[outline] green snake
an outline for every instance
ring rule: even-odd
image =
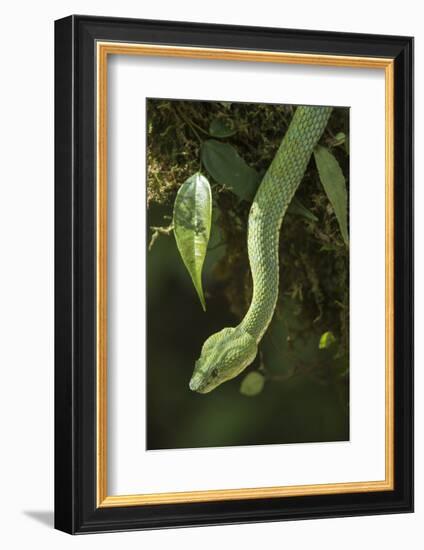
[[[281,225],[287,209],[304,175],[314,149],[327,124],[332,108],[328,107],[298,106],[294,114],[292,120],[275,156],[263,178],[257,191],[250,210],[248,222],[248,255],[253,281],[253,295],[248,311],[238,326],[223,329],[207,338],[202,348],[200,358],[196,361],[194,371],[189,384],[191,390],[201,393],[208,393],[221,384],[235,377],[254,361],[258,350],[258,345],[271,322],[278,298],[279,276],[279,237]]]

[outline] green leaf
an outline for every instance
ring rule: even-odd
[[[254,371],[247,374],[241,383],[240,388],[240,393],[246,396],[254,396],[260,393],[263,389],[265,381],[264,376],[258,372]]]
[[[331,145],[334,146],[338,146],[344,144],[346,139],[346,135],[342,132],[340,132],[336,134],[331,142]]]
[[[201,275],[210,235],[212,211],[212,202],[210,185],[207,179],[198,172],[185,181],[178,191],[174,205],[173,220],[174,232],[178,249],[185,265],[190,275],[204,310],[206,310],[206,306],[203,292]]]
[[[319,349],[325,349],[331,346],[331,345],[335,343],[336,339],[334,335],[331,331],[327,331],[321,335],[319,343]]]
[[[315,222],[319,219],[308,209],[294,196],[288,207],[287,212],[288,214],[301,216],[309,220]]]
[[[348,155],[349,155],[349,137],[346,137],[344,144],[345,150]]]
[[[212,139],[203,142],[201,150],[201,159],[206,169],[216,182],[227,187],[237,196],[243,200],[252,201],[260,181],[260,176],[253,168],[249,167],[243,159],[238,154],[234,147],[226,143],[222,143]]]
[[[314,153],[315,159],[320,179],[329,200],[334,210],[340,229],[344,241],[347,246],[348,243],[347,216],[347,195],[345,178],[339,165],[336,159],[329,150],[321,146],[316,146]]]
[[[233,120],[225,118],[215,118],[211,123],[209,127],[209,134],[214,137],[220,138],[224,138],[229,137],[235,134],[237,130],[236,129]]]

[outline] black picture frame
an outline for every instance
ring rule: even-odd
[[[413,38],[407,37],[234,26],[82,16],[73,15],[55,22],[55,528],[73,534],[142,529],[381,514],[413,511]],[[138,506],[96,507],[96,327],[96,160],[95,45],[98,40],[266,51],[388,58],[394,59],[394,308],[395,316],[394,341],[394,491],[385,491]]]

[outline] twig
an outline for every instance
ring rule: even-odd
[[[150,228],[153,232],[148,248],[149,252],[151,250],[154,244],[160,235],[164,235],[169,236],[172,232],[174,228],[173,223],[172,222],[168,227],[154,226],[150,226]]]
[[[202,139],[198,133],[196,129],[196,128],[207,135],[210,135],[206,131],[194,122],[187,118],[185,114],[177,108],[176,109],[177,114],[181,117],[184,122],[188,124],[191,129],[196,136],[200,143],[202,143]]]

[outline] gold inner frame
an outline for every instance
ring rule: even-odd
[[[109,507],[198,502],[313,495],[385,491],[394,489],[394,411],[393,407],[394,391],[394,136],[394,60],[389,58],[379,58],[274,52],[156,45],[99,41],[96,46],[97,63],[97,259],[97,427],[97,507]],[[386,128],[385,157],[385,282],[386,286],[385,301],[385,445],[385,480],[373,481],[234,489],[108,496],[107,489],[107,63],[109,55],[130,55],[242,61],[360,68],[385,69],[385,124]]]

